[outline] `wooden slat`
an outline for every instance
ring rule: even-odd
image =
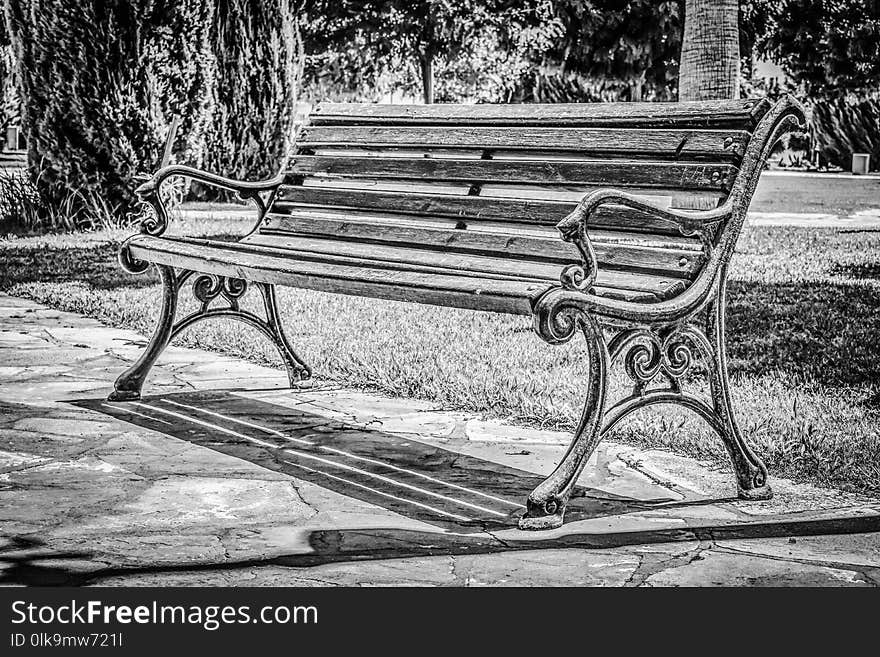
[[[528,199],[579,202],[589,193],[604,189],[608,189],[611,185],[566,185],[550,186],[488,183],[480,186],[479,195],[485,197],[507,198],[524,200]],[[673,200],[686,198],[698,199],[699,207],[715,207],[726,198],[727,194],[719,190],[695,189],[685,190],[665,188],[622,187],[628,192],[643,198],[647,203],[662,207],[673,207]],[[411,188],[394,191],[418,191]],[[326,179],[312,178],[315,181]],[[434,190],[428,190],[431,194]]]
[[[332,103],[320,103],[311,113],[309,119],[313,124],[425,124],[472,125],[476,124],[594,126],[739,126],[750,130],[771,106],[766,99],[744,99],[732,101],[709,101],[678,103],[597,103],[559,104],[399,105]]]
[[[351,218],[321,218],[297,216],[275,216],[269,215],[257,233],[244,241],[268,245],[286,245],[285,236],[332,239],[328,249],[342,240],[362,245],[366,254],[373,245],[417,246],[449,253],[465,253],[508,257],[514,259],[532,259],[540,262],[557,264],[553,275],[558,274],[559,265],[580,261],[580,255],[575,246],[560,239],[558,235],[545,237],[475,230],[457,230],[453,227],[429,227],[388,222],[360,222]],[[668,277],[691,279],[703,265],[700,251],[616,243],[602,240],[600,232],[598,240],[595,234],[591,236],[598,260],[601,266],[613,269],[652,273]]]
[[[735,130],[705,129],[552,128],[542,127],[482,127],[462,126],[458,127],[362,126],[310,126],[303,129],[297,141],[297,148],[304,149],[343,144],[355,146],[388,147],[420,147],[534,150],[556,150],[586,153],[642,154],[668,158],[681,158],[702,156],[720,160],[733,160],[741,155],[749,138],[749,132]]]
[[[531,184],[468,183],[455,181],[440,181],[362,178],[331,178],[320,176],[312,176],[302,179],[301,184],[307,187],[351,191],[391,192],[452,196],[474,195],[504,199],[561,201],[577,203],[587,194],[602,189],[607,189],[609,185],[562,185],[546,186]],[[626,187],[626,191],[641,197],[648,203],[661,207],[714,208],[725,199],[726,193],[719,190],[696,189],[686,190],[658,188]],[[684,205],[672,205],[678,204],[685,200]]]
[[[517,280],[557,281],[562,265],[522,259],[506,258],[418,248],[412,245],[367,243],[299,236],[268,234],[263,233],[250,236],[240,244],[275,251],[284,257],[314,259],[323,262],[341,262],[347,264],[361,264],[396,269],[452,272],[458,275]]]
[[[721,164],[694,164],[606,161],[518,160],[514,161],[466,159],[340,157],[296,155],[291,163],[288,175],[292,177],[317,175],[337,178],[377,178],[477,182],[528,183],[542,185],[577,184],[615,186],[635,186],[647,188],[701,189],[726,190],[738,172],[735,166]]]
[[[297,207],[288,214],[277,214],[271,211],[266,216],[262,229],[271,230],[278,225],[275,221],[291,221],[293,226],[307,225],[312,222],[350,222],[364,225],[368,231],[373,224],[405,227],[417,229],[432,228],[443,230],[460,229],[460,220],[448,217],[411,215],[337,208]],[[600,242],[651,246],[689,251],[702,251],[702,244],[698,238],[679,235],[661,235],[623,229],[613,229],[593,225],[587,231]],[[547,225],[486,221],[468,223],[468,230],[474,233],[487,233],[509,237],[535,237],[559,242],[560,236],[555,226]]]
[[[363,191],[297,186],[284,186],[279,189],[278,200],[273,204],[272,211],[277,214],[288,214],[302,206],[309,206],[377,210],[385,212],[456,218],[464,222],[497,221],[544,225],[554,225],[572,211],[577,204],[573,202],[557,202],[546,200],[523,200],[486,197]],[[603,206],[592,217],[591,226],[645,231],[663,235],[675,235],[679,232],[676,226],[637,210],[615,206]]]
[[[231,243],[185,238],[159,238],[138,235],[131,243],[132,255],[139,259],[211,273],[245,278],[254,281],[272,282],[310,289],[449,305],[438,298],[448,292],[483,297],[479,300],[470,299],[463,307],[504,312],[528,312],[532,300],[557,283],[555,276],[518,276],[516,272],[483,276],[473,270],[440,264],[426,265],[420,260],[409,263],[403,249],[392,260],[368,259],[344,255],[282,249],[243,243]],[[597,278],[596,293],[602,296],[640,302],[655,302],[686,289],[682,281],[623,272],[603,271]],[[376,295],[371,288],[383,289]],[[530,301],[527,310],[523,300]]]
[[[429,271],[484,278],[556,282],[564,265],[560,263],[548,263],[540,261],[426,249],[409,246],[381,244],[365,244],[345,241],[261,234],[252,236],[241,242],[242,246],[257,246],[263,251],[270,251],[289,258],[346,264],[384,267],[392,270],[403,269],[418,271]],[[675,277],[648,273],[601,268],[597,280],[598,284],[623,290],[644,291],[663,297],[671,287],[685,283]]]
[[[228,248],[219,242],[209,246],[195,242],[138,235],[129,245],[134,258],[206,273],[237,277],[246,276],[247,280],[336,293],[516,314],[531,314],[532,301],[548,289],[550,285],[524,281],[485,279],[411,271],[393,271],[386,269],[302,261],[261,253],[246,253]],[[644,298],[645,294],[632,296]]]

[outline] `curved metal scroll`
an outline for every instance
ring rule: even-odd
[[[175,338],[183,331],[200,321],[208,319],[225,318],[243,322],[262,332],[274,345],[284,361],[291,383],[311,378],[312,371],[295,352],[282,327],[273,285],[262,283],[254,283],[262,296],[266,319],[240,307],[239,301],[248,292],[248,282],[242,279],[211,274],[199,274],[192,282],[193,295],[201,304],[199,308],[177,321],[171,330],[171,340]],[[195,273],[190,271],[184,271],[178,278],[176,283],[178,292]],[[227,306],[210,308],[211,304],[218,299],[225,300]]]

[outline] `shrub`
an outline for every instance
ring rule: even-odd
[[[69,202],[75,216],[88,210],[86,199],[96,200],[122,217],[131,208],[137,176],[155,168],[173,114],[183,118],[176,147],[192,164],[199,164],[204,145],[204,134],[212,108],[211,84],[213,59],[207,38],[213,4],[211,0],[7,0],[5,4],[7,26],[16,56],[18,90],[23,101],[23,127],[29,150],[29,175],[47,209]]]
[[[43,192],[47,187],[40,185],[39,175],[35,181],[21,172],[0,170],[0,234],[17,233],[40,233],[100,228],[118,228],[123,220],[119,208],[109,205],[105,198],[91,190],[68,189],[64,195],[48,197]]]
[[[0,141],[5,141],[6,129],[11,126],[20,126],[20,102],[14,76],[14,56],[11,44],[4,44],[0,48],[0,82],[3,86],[0,92]],[[16,145],[6,145],[6,147],[16,147]]]
[[[284,164],[292,142],[296,99],[303,59],[298,20],[302,0],[230,0],[218,4],[211,33],[211,42],[217,62],[216,85],[218,100],[207,139],[208,147],[205,165],[207,169],[243,179],[254,179],[274,176]]]
[[[872,170],[880,168],[880,94],[876,93],[850,94],[816,100],[811,103],[811,113],[810,128],[822,160],[847,169],[851,166],[852,154],[856,152],[870,153]]]

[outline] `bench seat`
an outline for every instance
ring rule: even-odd
[[[176,237],[136,236],[130,243],[131,254],[137,259],[255,281],[330,292],[515,314],[532,315],[534,302],[545,292],[558,284],[560,266],[537,259],[511,259],[484,253],[461,252],[457,253],[401,244],[365,245],[361,242],[308,236],[286,236],[282,239],[257,234],[238,242]],[[598,274],[594,295],[639,303],[658,302],[684,290],[683,280],[627,271],[604,270]]]

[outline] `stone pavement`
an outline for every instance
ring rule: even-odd
[[[526,494],[560,457],[569,435],[528,429],[436,409],[424,402],[388,398],[342,388],[326,382],[290,391],[281,372],[198,350],[169,348],[153,372],[141,403],[106,404],[112,380],[143,349],[144,337],[16,298],[0,295],[0,584],[192,585],[601,585],[618,586],[711,585],[799,585],[876,586],[880,581],[880,501],[773,478],[776,497],[768,502],[742,502],[733,498],[731,475],[688,458],[604,442],[582,477],[564,527],[547,533],[520,532],[514,524]]]

